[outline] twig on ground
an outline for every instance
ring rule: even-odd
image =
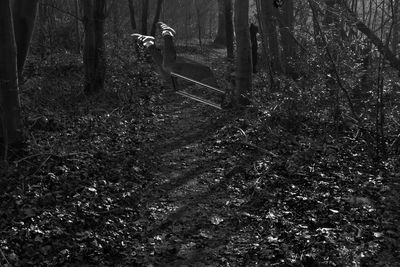
[[[275,158],[278,157],[275,153],[272,152],[260,147],[253,144],[249,142],[242,142],[242,144],[255,149],[266,154],[270,155],[270,156]]]
[[[238,127],[234,127],[238,129],[240,133],[244,136],[244,141],[241,142],[242,144],[260,151],[273,157],[277,157],[277,155],[272,152],[269,151],[265,149],[253,144],[249,142],[247,134],[240,128]]]
[[[0,252],[2,256],[6,262],[9,266],[12,266],[8,260],[2,249],[0,247]]]
[[[77,152],[73,153],[65,154],[56,155],[58,154],[48,153],[40,153],[32,155],[27,156],[21,159],[14,161],[15,164],[18,164],[23,161],[27,161],[29,159],[41,156],[45,156],[62,158],[69,157],[73,156],[82,155],[92,156],[92,154],[85,152]]]

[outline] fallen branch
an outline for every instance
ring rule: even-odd
[[[270,156],[275,158],[278,157],[275,153],[272,152],[260,147],[249,142],[241,142],[242,144],[255,149],[266,154],[270,155]]]
[[[6,262],[8,266],[12,266],[8,260],[2,249],[0,247],[0,252],[2,256]]]
[[[93,156],[92,154],[85,152],[74,152],[76,153],[62,154],[58,155],[53,153],[40,153],[32,155],[27,156],[18,160],[14,161],[15,164],[18,164],[23,161],[27,161],[29,159],[41,156],[45,156],[62,158],[74,156],[81,155]]]
[[[253,148],[259,151],[269,155],[272,157],[276,158],[278,156],[272,152],[269,151],[265,149],[253,144],[250,142],[249,142],[247,134],[240,128],[238,127],[234,127],[237,128],[244,138],[245,140],[240,143],[242,144],[249,147]]]

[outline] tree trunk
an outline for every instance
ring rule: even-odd
[[[85,0],[83,5],[84,9],[84,21],[85,35],[84,56],[85,82],[85,92],[88,94],[96,93],[104,90],[105,70],[106,65],[105,64],[104,28],[106,13],[106,0]]]
[[[233,96],[235,105],[240,105],[241,103],[242,95],[248,95],[251,93],[252,81],[252,68],[251,55],[249,30],[249,20],[248,16],[249,8],[249,0],[235,0],[235,29],[237,45],[236,64],[236,85]]]
[[[319,24],[319,15],[317,11],[316,7],[311,6],[313,25],[313,32],[316,45],[318,48],[322,49],[324,44],[322,43],[324,43],[322,39],[322,33]],[[309,2],[310,5],[314,5],[314,2]]]
[[[105,51],[104,32],[105,22],[107,10],[107,6],[106,1],[108,0],[95,0],[94,9],[95,32],[96,52],[96,60],[97,58],[96,67],[95,83],[98,91],[103,91],[104,87],[106,67]]]
[[[1,117],[0,130],[0,134],[4,148],[5,152],[7,148],[7,144],[17,145],[23,143],[23,134],[20,104],[18,82],[17,51],[11,9],[11,5],[9,0],[0,1],[0,84],[0,113]]]
[[[259,14],[260,18],[262,41],[265,42],[264,48],[265,47],[269,50],[264,52],[264,54],[268,54],[270,61],[269,63],[273,72],[282,73],[282,67],[280,54],[279,45],[278,35],[276,21],[277,23],[277,13],[276,9],[273,5],[273,1],[259,0],[259,3],[261,14]]]
[[[135,16],[135,12],[133,2],[133,0],[128,0],[129,11],[130,17],[130,21],[132,30],[136,31],[137,27]]]
[[[198,1],[196,0],[194,0],[195,10],[196,10],[197,24],[197,28],[199,44],[200,48],[202,48],[202,21],[201,8],[198,4]]]
[[[141,23],[141,34],[146,35],[147,35],[147,28],[148,14],[149,4],[149,0],[142,0],[142,6]]]
[[[76,40],[77,44],[76,49],[77,47],[77,53],[80,54],[81,50],[81,41],[80,37],[79,22],[80,15],[79,8],[79,0],[74,0],[74,6],[76,18],[75,17],[75,22]]]
[[[218,0],[218,28],[217,35],[214,41],[214,44],[223,46],[226,45],[226,41],[225,24],[225,17],[224,8],[225,10],[224,0]]]
[[[38,4],[38,0],[14,0],[12,8],[15,37],[16,44],[17,48],[17,61],[18,73],[21,77],[23,69],[28,52],[34,27]]]
[[[255,24],[251,23],[250,26],[250,35],[251,45],[252,63],[252,69],[253,73],[257,73],[258,54],[258,49],[257,34],[259,31],[258,27]]]
[[[281,24],[280,30],[281,38],[283,53],[283,62],[286,75],[290,75],[294,72],[291,61],[295,58],[295,41],[293,35],[292,37],[294,26],[294,8],[293,1],[286,1],[283,6],[283,13],[280,20]]]
[[[234,57],[234,43],[233,45],[234,39],[234,34],[233,19],[232,0],[224,0],[224,5],[225,23],[226,41],[227,51],[227,55],[228,59],[233,59]]]
[[[397,57],[397,51],[398,51],[397,47],[399,43],[400,25],[399,17],[400,9],[400,0],[394,0],[393,9],[393,29],[392,46],[392,50],[395,56],[396,55]]]
[[[46,56],[47,52],[47,41],[48,37],[46,35],[48,19],[48,7],[46,4],[47,0],[44,0],[39,2],[39,23],[40,27],[38,41],[39,39],[39,52],[42,59]]]
[[[115,35],[115,43],[118,44],[118,42],[121,38],[122,34],[121,27],[121,17],[122,15],[119,9],[119,5],[118,4],[117,2],[113,2],[113,4],[114,5],[110,6],[112,13],[112,19],[113,31]]]
[[[270,59],[269,56],[267,40],[267,33],[266,28],[265,21],[262,10],[261,9],[261,0],[256,0],[257,14],[258,21],[259,23],[260,33],[262,41],[262,54],[267,63],[269,64]]]
[[[150,35],[155,36],[156,30],[156,26],[160,19],[161,10],[163,2],[163,0],[157,0],[157,5],[155,14],[154,19],[153,21]]]

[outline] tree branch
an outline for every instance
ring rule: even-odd
[[[385,45],[379,37],[364,23],[358,19],[357,15],[350,9],[345,1],[341,0],[340,3],[343,8],[347,14],[347,16],[351,23],[353,25],[369,39],[377,48],[380,53],[390,64],[394,68],[399,71],[400,76],[400,60],[396,56],[389,48],[387,45]]]
[[[81,18],[74,14],[68,11],[63,10],[59,8],[58,7],[45,2],[45,3],[42,4],[45,6],[47,6],[52,8],[62,13],[70,16],[80,21],[82,21],[82,18]]]

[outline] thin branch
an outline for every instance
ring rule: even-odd
[[[326,37],[323,32],[321,28],[319,23],[317,23],[317,26],[319,31],[329,60],[332,66],[336,81],[339,86],[344,93],[349,105],[351,113],[355,117],[358,122],[359,120],[358,116],[355,112],[353,104],[349,93],[343,84],[336,65],[332,55],[329,49]],[[316,7],[316,4],[314,0],[308,0],[310,6],[313,11],[315,11]],[[316,12],[313,12],[312,12],[314,17]]]
[[[8,266],[12,266],[5,255],[2,249],[0,247],[0,253],[8,265]]]
[[[80,21],[83,21],[82,18],[81,18],[74,14],[68,11],[63,10],[59,8],[58,7],[47,3],[43,3],[44,6],[47,6],[52,8],[62,13],[70,16]]]

